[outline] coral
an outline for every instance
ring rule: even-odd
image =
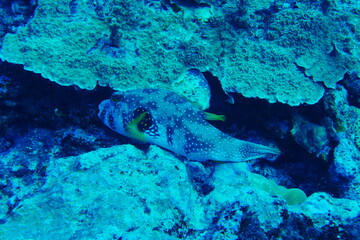
[[[154,1],[137,2],[129,0],[119,1],[86,2],[65,0],[59,1],[39,0],[33,19],[17,29],[16,33],[8,33],[4,38],[0,54],[1,59],[14,63],[23,64],[25,69],[39,73],[53,81],[63,85],[76,85],[85,89],[92,89],[98,84],[103,86],[108,85],[117,90],[124,90],[135,87],[172,89],[172,85],[189,69],[195,68],[202,72],[206,71],[219,78],[225,92],[238,92],[247,97],[258,97],[272,102],[276,101],[293,105],[317,103],[323,95],[324,89],[321,83],[314,82],[310,75],[317,81],[322,82],[331,87],[348,71],[358,71],[358,51],[356,47],[357,32],[353,11],[343,11],[343,5],[333,3],[332,7],[326,8],[327,14],[320,4],[300,3],[295,7],[287,3],[264,1],[253,3],[230,1],[221,4],[216,1],[197,2],[177,1],[166,1],[161,3]],[[335,57],[324,54],[330,51],[332,46],[337,46],[339,55]],[[343,26],[340,34],[334,36],[334,29],[338,29],[339,25]],[[297,64],[306,68],[307,77],[296,64],[297,59]],[[192,82],[185,81],[184,86],[194,87]],[[333,71],[326,65],[334,67],[339,70]],[[317,59],[316,65],[311,59]]]
[[[0,203],[0,237],[6,239],[52,238],[81,239],[346,239],[355,239],[359,234],[360,109],[347,101],[347,92],[338,82],[353,75],[352,93],[358,98],[359,48],[358,0],[338,1],[316,0],[293,1],[177,0],[155,1],[113,0],[91,1],[64,0],[12,1],[7,0],[0,3],[0,14],[7,17],[0,20],[0,59],[19,64],[26,69],[40,74],[59,84],[46,83],[36,74],[30,77],[22,71],[12,71],[29,86],[23,88],[16,79],[0,77],[0,134]],[[277,133],[279,145],[283,151],[277,162],[260,161],[248,163],[189,162],[155,146],[129,145],[128,140],[111,133],[96,120],[96,106],[114,90],[126,90],[130,88],[156,88],[176,91],[203,109],[208,108],[210,97],[209,86],[204,75],[220,85],[216,89],[211,85],[212,94],[224,95],[215,100],[229,119],[219,125],[235,136],[245,135],[248,140],[265,141],[260,134],[272,137]],[[317,103],[325,95],[317,106],[293,108],[272,102],[281,102],[292,106]],[[97,91],[83,91],[76,88],[60,88],[59,83]],[[0,60],[0,71],[9,72],[11,64],[4,65]],[[234,99],[234,105],[225,104],[226,94]],[[298,113],[301,117],[293,119],[293,129],[290,117]],[[239,108],[247,102],[262,102]],[[253,126],[254,132],[242,133]],[[266,101],[243,98],[240,94],[248,98],[260,98]],[[324,153],[326,161],[318,161]],[[268,108],[261,114],[261,107]]]
[[[61,15],[55,17],[56,9],[56,2],[45,4],[39,0],[39,5],[36,10],[37,12],[36,16],[27,27],[19,27],[17,35],[8,34],[5,38],[1,52],[13,51],[13,53],[7,56],[6,60],[13,63],[24,64],[24,68],[28,70],[40,73],[45,77],[64,85],[76,84],[83,88],[91,89],[95,87],[97,78],[94,74],[95,71],[93,63],[97,60],[86,54],[97,41],[97,40],[106,30],[99,20],[95,19],[84,29],[85,23],[79,19],[65,23],[66,18]],[[23,37],[27,38],[26,42],[21,41]],[[68,81],[71,79],[77,79],[76,82]],[[85,30],[83,33],[76,30],[81,29]],[[31,25],[31,31],[29,36],[29,28]],[[47,34],[38,34],[42,32]]]
[[[315,53],[311,53],[304,55],[297,59],[296,63],[300,66],[305,68],[306,75],[314,77],[314,81],[318,82],[322,81],[329,88],[336,88],[336,83],[344,78],[345,73],[351,73],[353,72],[360,73],[360,64],[358,59],[354,56],[339,52],[334,45],[332,49],[329,53],[323,54]]]
[[[359,46],[359,42],[360,32],[359,32],[356,14],[359,10],[358,5],[350,2],[346,3],[338,2],[333,1],[329,6],[328,10],[331,11],[331,16],[328,14],[314,15],[313,21],[309,24],[309,31],[317,31],[318,33],[313,35],[319,36],[311,42],[313,47],[298,53],[298,57],[295,62],[300,66],[305,68],[305,75],[312,76],[315,82],[324,82],[325,86],[329,88],[335,88],[337,82],[343,79],[345,73],[350,73],[354,72],[360,75]],[[310,25],[315,23],[316,26]]]
[[[289,52],[284,48],[271,43],[259,43],[252,41],[238,39],[234,46],[229,46],[226,50],[223,62],[223,69],[214,70],[214,74],[221,79],[223,89],[228,92],[239,92],[246,97],[257,97],[266,99],[270,102],[282,102],[291,105],[298,105],[305,102],[311,104],[317,103],[323,95],[324,91],[323,87],[319,84],[313,83],[311,79],[305,77],[288,56]]]

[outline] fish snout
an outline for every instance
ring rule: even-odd
[[[110,108],[110,104],[109,100],[105,100],[101,102],[98,108],[99,108],[98,117],[99,117],[101,121],[105,122],[107,118],[108,112]]]

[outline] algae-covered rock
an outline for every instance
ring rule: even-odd
[[[172,83],[172,87],[173,91],[189,100],[193,105],[203,110],[209,108],[210,104],[210,88],[207,81],[203,75],[199,70],[195,69],[189,69],[182,74],[179,78]]]
[[[58,238],[59,235],[64,239],[74,238],[79,239],[94,238],[107,239],[125,237],[136,239],[130,236],[146,236],[146,239],[164,239],[166,235],[162,232],[170,229],[183,220],[185,211],[187,218],[194,227],[199,227],[198,218],[203,215],[201,208],[195,209],[197,195],[187,180],[185,167],[181,162],[156,148],[151,150],[147,156],[141,151],[130,145],[124,145],[106,149],[102,149],[76,157],[65,158],[60,161],[52,162],[48,169],[49,178],[46,184],[38,195],[24,201],[21,208],[16,211],[16,217],[1,227],[0,233],[5,239],[14,236],[15,232],[19,239],[29,238],[38,239]]]
[[[350,220],[360,213],[359,204],[354,201],[343,199],[335,199],[328,196],[322,197],[311,197],[301,204],[289,207],[281,198],[269,194],[276,194],[257,187],[264,184],[274,189],[280,187],[265,180],[251,180],[245,163],[225,164],[216,165],[214,174],[210,175],[213,187],[209,191],[200,193],[190,182],[185,165],[171,154],[152,145],[146,153],[129,144],[98,150],[73,157],[51,159],[47,166],[46,182],[39,191],[15,200],[10,216],[1,219],[0,234],[3,239],[12,239],[13,235],[18,239],[60,239],[99,239],[204,239],[204,236],[219,236],[215,239],[227,239],[238,234],[257,234],[258,239],[267,239],[266,235],[273,234],[283,238],[286,231],[296,232],[301,236],[313,238],[324,233],[321,228],[330,224],[332,228],[341,228],[358,227],[358,223],[349,223]],[[304,215],[315,222],[298,220]],[[351,211],[346,210],[346,206],[351,206]],[[310,229],[305,234],[301,229]],[[192,173],[199,174],[199,170]],[[7,211],[3,207],[0,211]],[[192,167],[187,171],[193,171]],[[208,174],[203,175],[208,178]]]
[[[328,225],[329,221],[337,222],[341,222],[346,225],[350,222],[350,226],[354,218],[358,218],[358,213],[360,209],[360,203],[355,200],[345,200],[333,198],[325,193],[315,193],[306,201],[301,205],[294,211],[301,211],[304,215],[308,217],[319,227],[323,227]]]
[[[334,149],[334,158],[331,170],[334,176],[333,181],[337,183],[342,183],[343,179],[346,179],[347,183],[347,187],[341,190],[342,196],[353,199],[359,200],[360,194],[360,190],[358,187],[360,183],[360,177],[358,173],[360,166],[360,109],[354,106],[349,105],[347,92],[343,86],[337,86],[337,88],[328,92],[324,98],[325,105],[329,115],[330,115],[333,120],[335,128],[339,137],[339,143]]]

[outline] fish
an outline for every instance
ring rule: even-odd
[[[241,162],[248,161],[260,158],[265,158],[271,160],[275,159],[280,153],[279,149],[231,137],[209,123],[208,121],[220,120],[224,121],[225,117],[221,115],[205,112],[197,108],[190,102],[186,99],[175,93],[167,90],[157,89],[136,89],[130,90],[114,92],[110,99],[106,99],[99,104],[99,111],[98,116],[103,123],[111,129],[127,137],[135,139],[139,141],[157,145],[174,153],[182,156],[192,161],[197,161],[202,162],[210,160],[221,162]]]

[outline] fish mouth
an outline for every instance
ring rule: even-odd
[[[98,116],[103,122],[106,118],[107,113],[110,106],[110,103],[108,99],[103,101],[99,104],[98,110],[99,108]]]

